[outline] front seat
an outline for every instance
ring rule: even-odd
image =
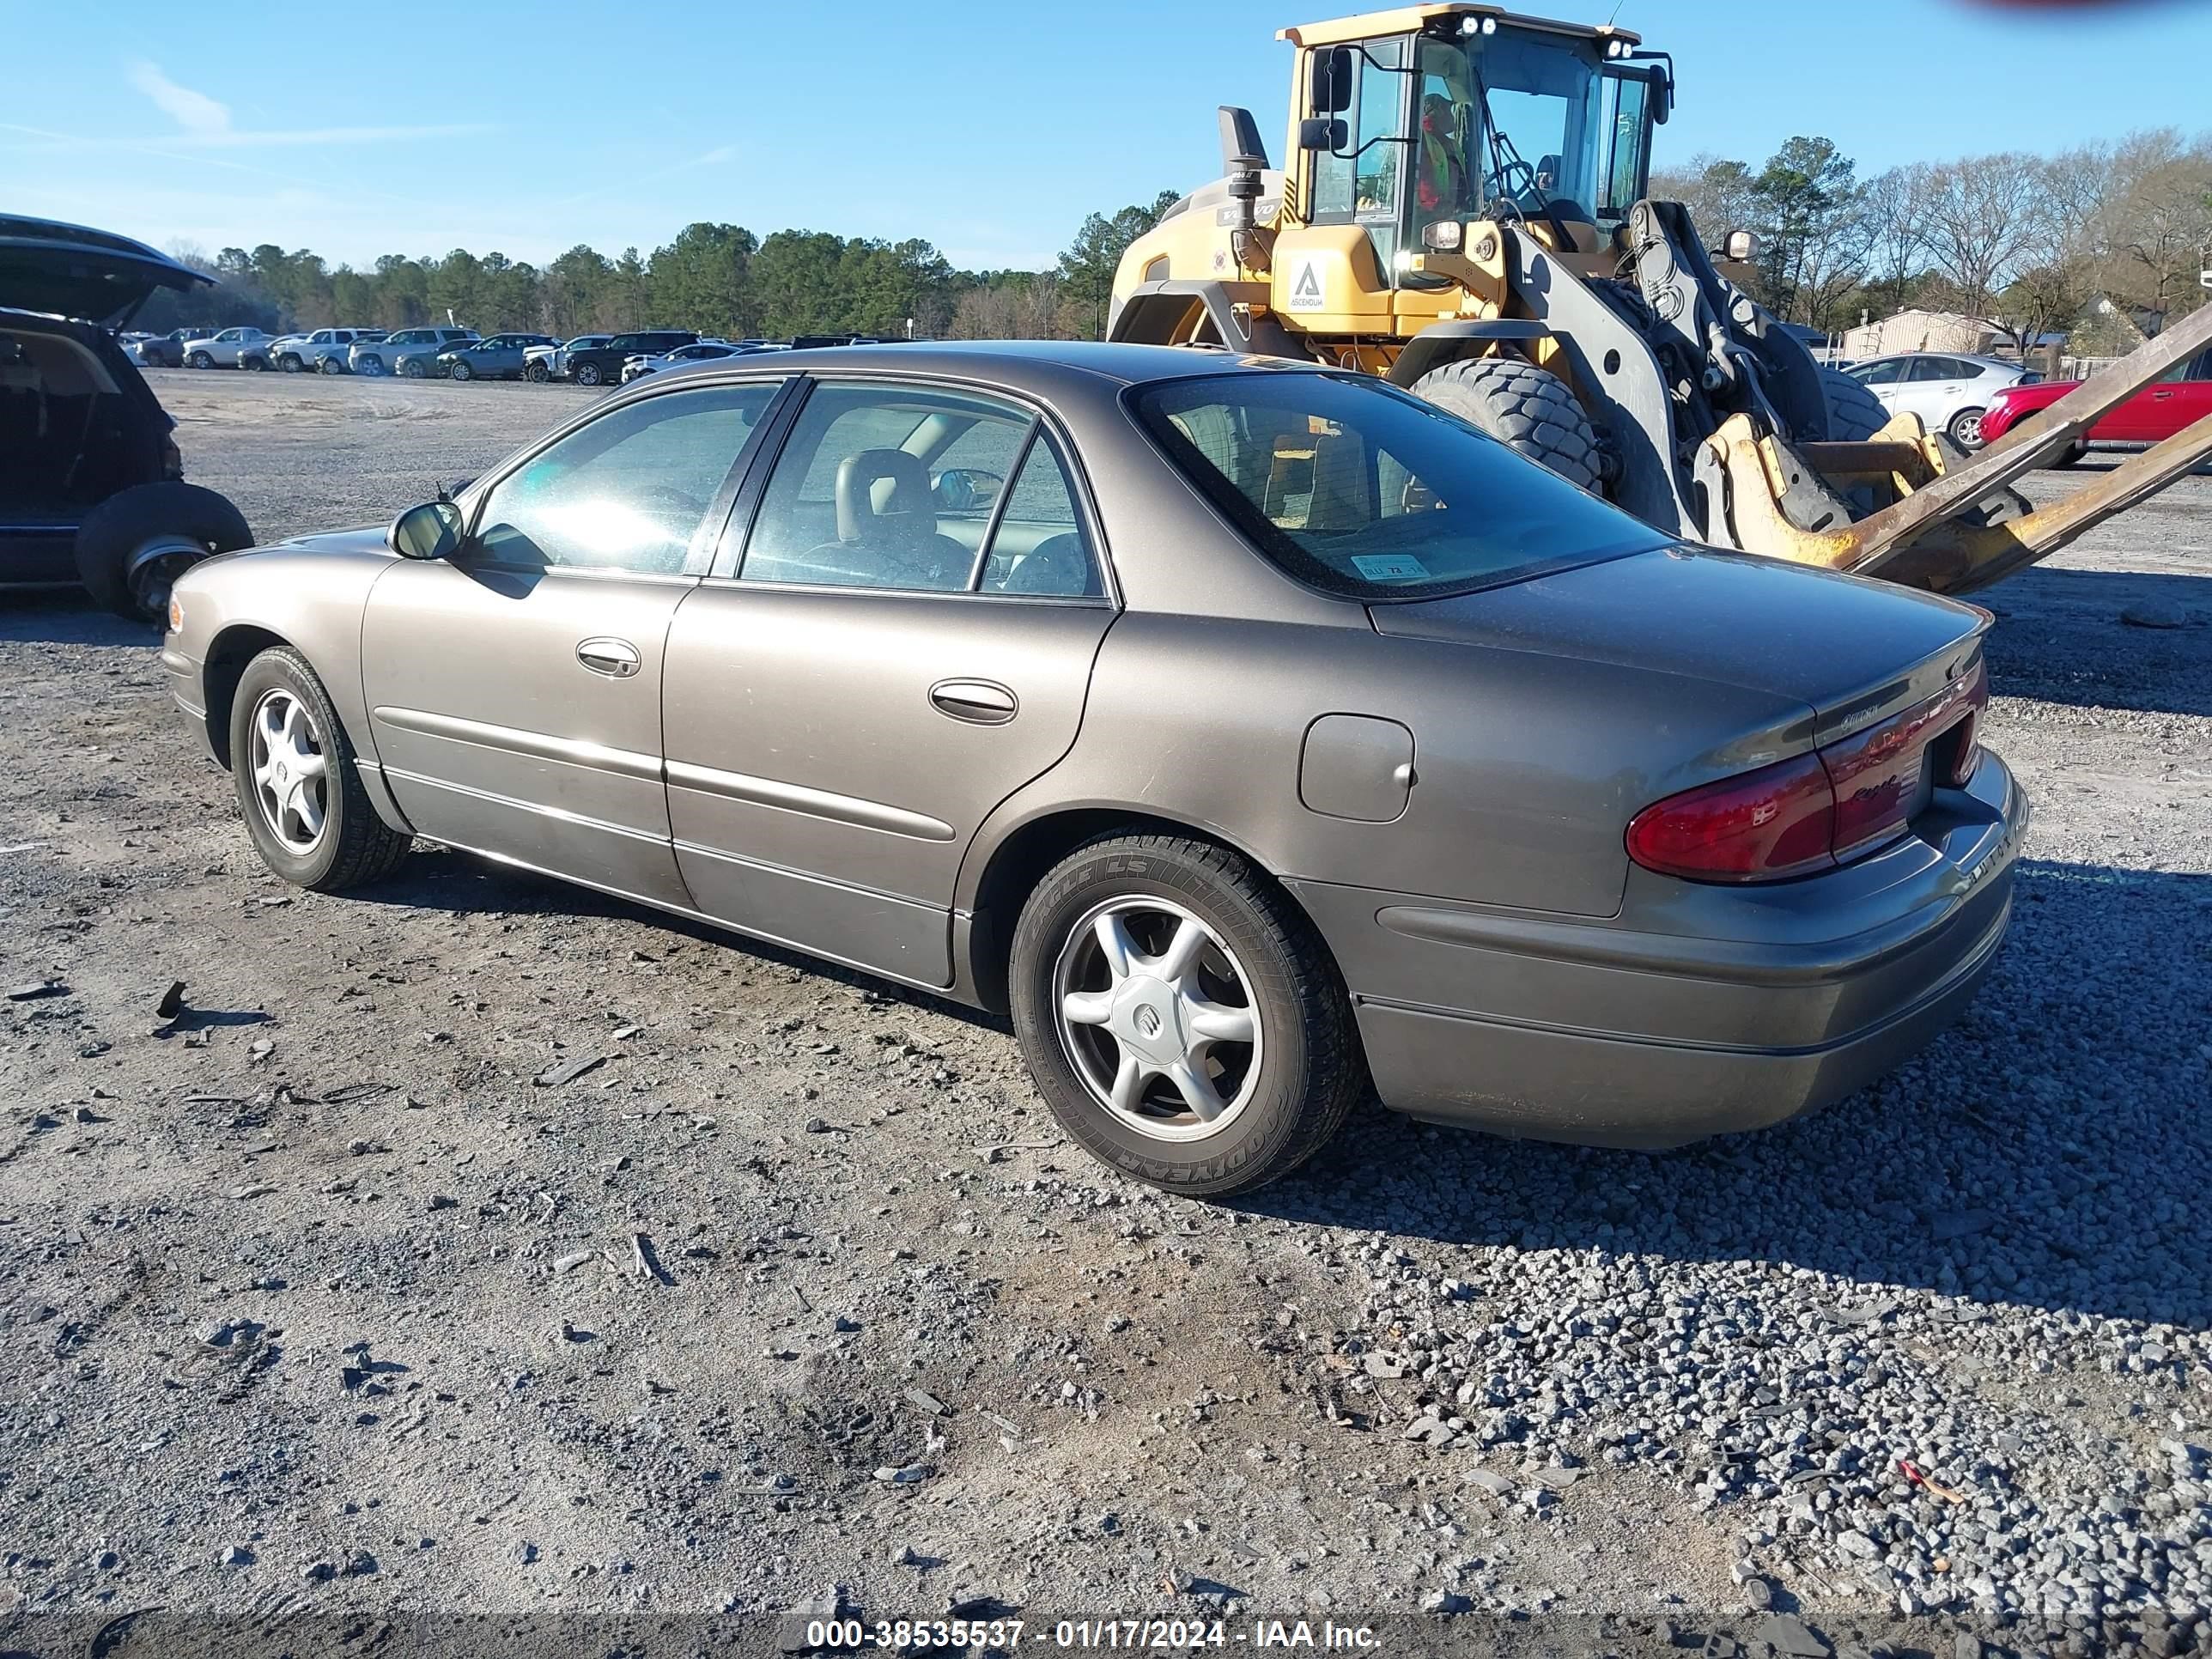
[[[838,541],[833,547],[817,550],[809,561],[823,563],[824,554],[870,585],[955,591],[965,588],[973,556],[962,543],[939,532],[927,465],[920,458],[898,449],[876,448],[857,452],[839,462],[835,484]]]
[[[1080,535],[1065,532],[1042,541],[1029,552],[1018,556],[988,586],[1000,592],[1073,598],[1098,598],[1092,567]]]

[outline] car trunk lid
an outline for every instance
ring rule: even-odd
[[[1540,576],[1512,586],[1438,599],[1369,607],[1376,630],[1389,635],[1565,655],[1780,695],[1815,711],[1814,744],[1831,744],[1925,702],[1974,670],[1990,617],[1976,607],[1895,587],[1753,557],[1691,547],[1673,546]]]
[[[143,244],[106,232],[50,221],[0,216],[0,307],[83,320],[114,329],[130,319],[157,288],[185,290],[215,280]]]

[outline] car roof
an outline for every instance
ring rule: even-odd
[[[831,369],[844,373],[890,370],[987,380],[1041,391],[1044,383],[1075,376],[1128,385],[1242,369],[1316,369],[1324,366],[1302,361],[1236,354],[1218,349],[1091,342],[1010,340],[883,343],[805,349],[774,354],[776,371]]]

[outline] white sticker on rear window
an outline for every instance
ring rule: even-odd
[[[1418,559],[1407,555],[1354,555],[1351,560],[1360,575],[1371,581],[1421,581],[1431,579],[1431,573]]]

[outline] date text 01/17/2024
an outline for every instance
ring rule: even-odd
[[[1275,1620],[1255,1620],[1249,1629],[1231,1629],[1222,1620],[1131,1619],[1067,1619],[1048,1625],[1018,1620],[864,1620],[854,1619],[810,1621],[805,1629],[806,1644],[816,1650],[853,1650],[869,1645],[908,1651],[929,1648],[1018,1650],[1024,1641],[1064,1650],[1132,1650],[1167,1651],[1237,1645],[1255,1648],[1369,1651],[1381,1647],[1380,1636],[1370,1626]]]

